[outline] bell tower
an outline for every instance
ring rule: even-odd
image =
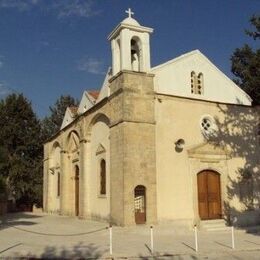
[[[150,71],[150,55],[149,38],[154,29],[141,26],[136,20],[132,18],[133,13],[128,9],[128,17],[121,22],[112,32],[108,38],[111,42],[112,52],[112,59],[113,76],[109,79],[110,99],[109,99],[111,111],[110,122],[110,222],[120,225],[133,225],[143,223],[157,223],[157,217],[156,160],[155,137],[155,108],[154,75]],[[142,209],[138,209],[138,205],[142,205]]]
[[[149,42],[150,35],[154,29],[142,26],[132,17],[133,13],[130,8],[126,12],[128,15],[111,33],[108,37],[108,39],[111,43],[112,55],[112,72],[113,76],[119,72],[123,70],[133,71],[140,72],[149,72],[150,68],[150,40]]]

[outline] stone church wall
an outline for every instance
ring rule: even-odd
[[[259,200],[256,196],[260,190],[259,182],[259,155],[259,151],[256,146],[256,116],[251,107],[219,104],[203,101],[196,101],[189,99],[181,98],[158,94],[156,100],[156,157],[157,165],[158,205],[158,217],[159,221],[166,221],[173,220],[186,221],[194,224],[199,220],[198,207],[197,175],[200,171],[210,169],[218,172],[221,176],[221,195],[223,215],[230,221],[237,221],[238,225],[244,223],[241,212],[246,212],[253,211],[255,215],[259,213],[254,209],[259,208]],[[208,115],[212,116],[219,130],[217,136],[211,136],[208,142],[204,136],[201,129],[200,122],[204,115]],[[252,183],[255,195],[245,192],[245,198],[240,197],[243,184],[242,178],[246,174],[250,174]],[[189,151],[202,144],[209,143],[213,147],[198,156],[190,155]],[[184,139],[185,143],[183,151],[176,151],[176,146],[175,144],[178,139]],[[214,154],[214,149],[220,149],[221,146],[225,151],[223,155],[219,153]],[[246,204],[251,203],[251,208]],[[250,220],[254,221],[255,217]]]

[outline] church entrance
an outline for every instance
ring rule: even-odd
[[[135,216],[135,220],[136,224],[145,224],[146,220],[146,191],[144,186],[141,185],[137,185],[134,191],[134,200]]]
[[[78,216],[79,214],[79,168],[76,164],[75,169],[75,216]]]
[[[216,172],[208,170],[205,171],[199,172],[197,176],[198,194],[198,201],[199,213],[201,220],[218,219],[222,217],[221,203],[220,186],[220,176],[221,175]]]

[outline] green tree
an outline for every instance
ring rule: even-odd
[[[244,90],[252,97],[254,104],[260,104],[260,49],[255,49],[251,48],[247,43],[241,48],[237,48],[231,56],[232,68],[231,70],[236,77],[234,81]],[[256,41],[258,41],[260,37],[260,16],[252,16],[250,20],[251,24],[254,28],[253,31],[246,30],[246,34],[253,38]]]
[[[77,106],[79,102],[75,99],[69,95],[65,95],[67,96],[60,96],[57,100],[54,105],[49,107],[50,111],[50,115],[44,118],[42,122],[42,125],[44,137],[45,140],[49,138],[60,130],[65,113],[67,107],[73,106]]]
[[[41,204],[42,198],[42,157],[43,159],[42,144],[41,127],[40,123],[32,109],[31,104],[22,94],[11,94],[0,102],[0,145],[5,152],[4,154],[5,158],[0,164],[1,176],[8,180],[8,188],[12,193],[18,204],[32,205],[34,203]]]
[[[6,177],[4,173],[5,171],[5,166],[7,158],[8,158],[6,148],[5,150],[3,146],[0,146],[0,201],[6,199],[7,191],[6,181]]]
[[[251,24],[255,27],[255,30],[254,31],[246,30],[246,34],[247,34],[252,37],[253,37],[255,41],[256,39],[260,38],[260,18],[259,14],[257,17],[257,15],[253,15],[250,19]]]

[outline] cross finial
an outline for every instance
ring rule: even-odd
[[[128,15],[129,18],[133,17],[131,16],[134,15],[134,12],[131,11],[131,8],[127,8],[129,9],[125,11]]]

